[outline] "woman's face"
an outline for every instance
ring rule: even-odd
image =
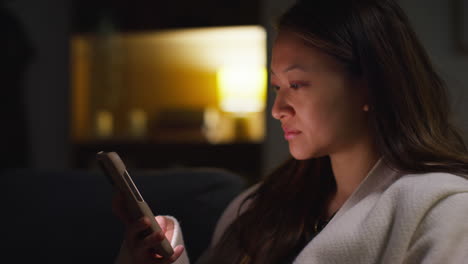
[[[365,90],[358,80],[352,77],[336,59],[312,47],[306,45],[303,40],[293,33],[286,31],[280,31],[273,47],[271,69],[271,83],[277,93],[272,112],[273,117],[281,121],[284,132],[285,138],[289,143],[289,148],[293,157],[300,160],[329,155],[351,148],[366,136],[368,131],[366,117],[363,107],[366,103],[365,97]]]

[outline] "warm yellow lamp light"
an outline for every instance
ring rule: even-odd
[[[267,73],[265,67],[252,67],[233,66],[229,67],[222,67],[217,73],[218,97],[220,107],[223,111],[241,114],[252,112],[260,112],[264,110],[265,105]]]

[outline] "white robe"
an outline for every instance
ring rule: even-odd
[[[448,173],[402,174],[392,170],[379,160],[358,187],[347,200],[323,230],[313,240],[309,242],[294,260],[294,264],[308,264],[357,263],[361,264],[374,263],[426,263],[468,263],[468,178]],[[219,220],[214,233],[211,246],[215,245],[228,225],[235,219],[237,209],[242,199],[256,187],[256,185],[243,192],[231,202]],[[180,226],[174,218],[176,226],[175,234],[171,242],[172,246],[184,243]],[[124,243],[116,263],[130,264]],[[185,252],[175,263],[180,264],[190,264]]]

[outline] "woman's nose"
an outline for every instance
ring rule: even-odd
[[[284,96],[282,94],[278,93],[276,96],[272,109],[272,116],[276,119],[281,120],[294,114],[294,110],[292,106],[286,101]]]

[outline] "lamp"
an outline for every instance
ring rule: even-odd
[[[230,67],[222,67],[217,73],[218,99],[220,103],[220,107],[223,111],[241,115],[252,112],[262,112],[265,106],[266,86],[267,73],[265,67],[250,67],[232,66]]]
[[[246,140],[250,139],[249,126],[249,117],[252,118],[252,114],[263,112],[265,107],[267,74],[265,67],[260,66],[256,67],[248,66],[225,66],[217,71],[217,83],[219,107],[223,111],[233,115],[235,123],[235,136],[237,140]],[[261,124],[256,125],[261,127]]]

